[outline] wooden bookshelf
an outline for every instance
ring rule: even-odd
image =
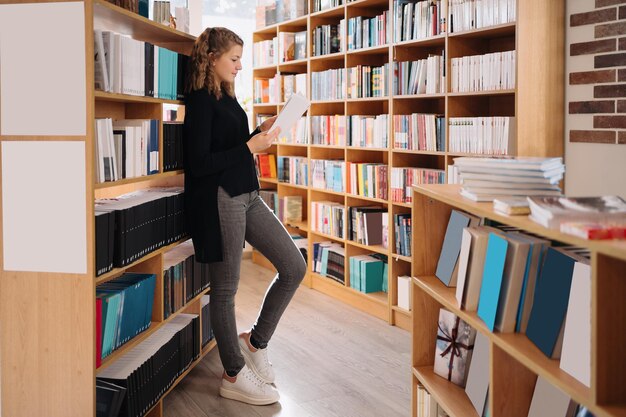
[[[150,327],[129,341],[104,359],[99,369],[104,369],[155,332],[174,317],[182,313],[201,314],[201,298],[208,289],[190,300],[177,312],[165,319],[163,308],[163,271],[164,255],[184,240],[160,248],[125,266],[96,277],[95,264],[95,234],[94,201],[100,198],[112,198],[126,193],[152,187],[183,186],[183,170],[163,172],[163,104],[183,105],[182,101],[110,93],[94,90],[94,29],[113,31],[187,55],[191,52],[195,37],[159,24],[102,0],[86,0],[75,2],[37,2],[26,5],[35,22],[46,20],[71,32],[73,37],[81,42],[72,46],[41,43],[42,39],[61,31],[56,28],[47,32],[22,21],[36,33],[39,47],[73,48],[72,55],[85,57],[76,67],[84,68],[84,80],[78,88],[84,96],[84,134],[74,135],[47,134],[0,135],[2,146],[9,142],[53,143],[59,141],[70,141],[84,146],[84,160],[79,161],[84,173],[84,233],[80,238],[84,241],[85,273],[75,273],[35,271],[7,271],[3,260],[0,270],[0,325],[1,411],[2,416],[46,416],[55,417],[96,415],[96,356],[95,297],[97,285],[111,280],[127,272],[143,272],[157,275]],[[116,119],[155,119],[159,121],[159,174],[104,183],[96,183],[95,130],[94,119],[105,117]],[[12,48],[32,50],[34,37],[29,35],[5,39]],[[68,185],[59,182],[55,204],[64,206]],[[215,345],[214,340],[201,350],[202,354],[173,385],[172,389]],[[61,10],[79,6],[80,25],[73,22]],[[163,397],[146,415],[152,417],[163,417]],[[20,6],[22,2],[9,0],[0,6],[0,13],[7,13],[5,5]],[[63,98],[55,96],[61,109],[65,106]],[[76,121],[76,115],[64,114],[65,119]],[[68,246],[61,236],[59,244]],[[45,100],[46,89],[39,92]]]
[[[528,413],[536,379],[540,376],[561,390],[575,401],[586,406],[597,416],[626,416],[626,397],[622,391],[626,380],[623,370],[626,362],[611,346],[622,342],[623,336],[615,334],[611,329],[620,328],[626,323],[626,312],[623,301],[626,296],[626,283],[623,279],[623,273],[626,269],[626,241],[588,241],[543,227],[523,216],[508,216],[493,212],[492,203],[476,203],[462,197],[458,185],[426,185],[414,187],[413,202],[414,233],[412,238],[416,249],[412,257],[413,334],[412,363],[414,374],[414,385],[419,381],[429,390],[452,417],[472,415],[463,404],[469,404],[469,410],[474,411],[463,389],[432,373],[434,359],[439,309],[443,307],[460,317],[488,339],[491,351],[490,388],[490,409],[493,416],[524,416]],[[524,230],[553,241],[588,248],[592,254],[592,334],[591,387],[586,386],[559,368],[559,360],[546,357],[524,334],[491,332],[475,312],[468,312],[458,307],[454,288],[447,287],[434,275],[450,213],[453,208]]]
[[[356,0],[334,8],[310,13],[305,19],[298,19],[297,30],[306,30],[308,58],[255,69],[255,75],[279,73],[287,69],[309,75],[308,86],[309,98],[311,90],[311,73],[330,69],[354,67],[359,64],[377,66],[388,63],[426,58],[428,54],[445,52],[446,78],[445,93],[407,95],[393,95],[391,74],[387,78],[389,95],[385,97],[348,98],[313,101],[307,116],[342,114],[347,115],[407,115],[413,113],[431,113],[445,115],[446,125],[449,117],[492,116],[515,116],[517,120],[517,154],[527,156],[563,156],[563,87],[564,65],[562,54],[556,52],[563,51],[564,1],[544,2],[537,0],[517,1],[517,21],[463,32],[445,33],[427,38],[395,42],[393,38],[393,0]],[[390,167],[420,167],[447,170],[454,157],[466,155],[449,151],[447,132],[445,150],[437,151],[394,149],[393,120],[390,116],[388,148],[376,149],[345,146],[308,144],[308,159],[340,159],[353,162],[372,162],[385,163]],[[510,50],[516,50],[516,89],[469,92],[451,92],[450,58]],[[344,51],[327,55],[311,56],[313,48],[312,33],[319,24],[336,24],[341,20],[359,16],[373,17],[384,10],[390,10],[391,31],[386,45]],[[411,257],[399,256],[395,254],[393,214],[409,213],[413,204],[376,199],[308,187],[307,202],[329,199],[349,206],[359,204],[382,204],[388,206],[390,247],[369,251],[389,255],[388,321],[408,330],[412,327],[396,307],[397,276],[410,273]],[[279,24],[255,31],[254,40],[266,40],[278,35],[280,28]],[[302,152],[294,153],[294,145],[279,143],[275,152],[279,155],[304,156]],[[335,286],[325,285],[325,292],[340,299],[345,299]],[[350,254],[350,248],[371,249],[348,241],[339,240]],[[277,184],[279,195],[289,195],[293,189]],[[365,304],[368,298],[363,294],[353,294]],[[254,107],[255,116],[268,110]],[[319,239],[328,237],[311,231]],[[314,284],[322,278],[309,280]],[[309,254],[313,250],[310,241]]]

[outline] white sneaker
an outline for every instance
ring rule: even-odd
[[[247,366],[259,376],[265,383],[272,384],[275,380],[275,375],[271,363],[268,358],[267,352],[267,348],[261,349],[257,349],[253,352],[254,347],[250,344],[250,333],[243,333],[239,335],[239,344]]]
[[[277,402],[280,398],[278,391],[276,388],[260,379],[250,368],[245,365],[238,374],[234,382],[230,382],[223,376],[219,392],[222,397],[243,402],[253,405],[268,405]]]

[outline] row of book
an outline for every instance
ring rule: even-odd
[[[342,284],[345,284],[345,248],[339,244],[330,242],[317,242],[313,244],[313,262],[312,271],[332,279]]]
[[[163,170],[166,171],[183,170],[183,124],[180,122],[163,122]]]
[[[199,263],[195,261],[194,248],[191,240],[187,240],[164,254],[163,259],[163,303],[164,319],[178,311],[191,300],[205,290],[209,288],[210,282],[210,274],[208,264],[204,263]]]
[[[129,417],[139,417],[144,415],[154,406],[173,384],[179,376],[183,374],[200,355],[201,333],[199,315],[180,314],[164,324],[152,334],[108,366],[96,372],[96,406],[106,413]],[[118,414],[111,410],[115,405],[118,409]],[[119,404],[120,393],[123,393],[121,403]],[[105,385],[108,389],[97,389]]]
[[[109,271],[114,267],[123,267],[159,248],[179,240],[185,235],[184,222],[184,196],[182,187],[172,187],[168,188],[152,188],[125,194],[113,199],[99,199],[95,201],[96,267],[96,276],[101,275]]]
[[[516,50],[511,51],[497,52],[480,55],[466,56],[455,58],[451,58],[451,92],[471,92],[486,91],[508,89],[514,89],[516,84]]]
[[[347,81],[347,98],[353,98],[376,97],[385,97],[389,95],[388,81],[389,67],[387,63],[381,66],[359,65],[346,69]]]
[[[345,51],[345,41],[344,37],[345,31],[345,19],[341,19],[338,24],[326,24],[315,27],[312,33],[312,48],[313,46],[312,56],[320,56]]]
[[[399,42],[426,38],[439,35],[446,32],[447,0],[439,1],[426,1],[394,0],[393,4],[394,16],[394,41]]]
[[[121,276],[98,286],[96,290],[96,367],[100,366],[102,360],[120,347],[139,334],[149,328],[151,323],[156,280],[156,274],[126,273]]]
[[[305,144],[305,145],[309,143],[310,130],[309,117],[303,116],[297,121],[291,129],[285,132],[281,132],[278,138],[278,143],[289,144]]]
[[[340,6],[344,4],[345,4],[344,0],[313,0],[313,12],[317,12],[321,11]]]
[[[277,178],[277,172],[276,155],[269,153],[254,153],[254,159],[257,176],[263,178]]]
[[[354,289],[363,293],[388,292],[388,267],[387,256],[380,254],[371,254],[365,255],[353,256],[349,258],[349,286]]]
[[[440,55],[431,54],[427,58],[414,61],[393,62],[394,73],[392,90],[394,95],[434,94],[446,92],[446,77],[444,52]]]
[[[390,22],[390,16],[389,12],[385,10],[379,15],[373,17],[359,16],[348,19],[347,32],[347,50],[353,50],[384,45],[388,43],[389,37],[388,33],[391,27]]]
[[[210,296],[211,295],[207,294],[202,296],[200,301],[201,307],[202,341],[202,348],[204,348],[210,341],[214,339],[214,334],[213,329],[211,324],[210,313]]]
[[[271,78],[255,78],[254,83],[254,103],[265,104],[277,104],[288,100],[294,92],[299,93],[306,96],[306,91],[307,73],[299,74],[276,74]]]
[[[348,238],[353,241],[365,245],[381,245],[384,249],[388,248],[388,214],[387,209],[381,206],[354,206],[348,208],[349,213]]]
[[[329,115],[311,116],[312,143],[318,145],[349,146],[385,149],[388,145],[388,114],[382,114],[380,115]]]
[[[298,195],[290,196],[279,196],[277,190],[267,189],[261,189],[259,192],[260,197],[273,212],[279,220],[283,223],[301,222],[303,219],[303,197]]]
[[[390,190],[390,194],[392,202],[405,203],[412,203],[412,186],[422,184],[440,184],[445,183],[445,170],[426,168],[398,167],[391,167]]]
[[[175,29],[189,34],[189,9],[186,7],[174,7],[174,14],[171,13],[171,2],[163,0],[154,0],[152,3],[152,11],[150,15],[144,17],[149,17],[149,19],[161,24],[171,27],[171,18],[174,17]],[[149,0],[141,0],[139,4],[147,4]]]
[[[394,149],[401,149],[425,151],[437,151],[441,152],[445,151],[445,116],[434,114],[423,114],[413,113],[409,115],[393,115],[393,121],[394,143]]]
[[[402,256],[411,257],[411,213],[401,213],[399,214],[394,214],[394,219],[395,249],[396,249],[395,253]]]
[[[320,100],[341,100],[345,98],[346,94],[346,68],[339,68],[316,72],[311,72],[311,96],[313,101]]]
[[[309,214],[311,230],[342,239],[344,239],[346,235],[346,209],[344,205],[339,203],[328,201],[312,201],[310,204],[310,210]]]
[[[474,153],[486,155],[504,155],[515,154],[516,132],[516,118],[512,117],[495,116],[493,117],[457,117],[449,118],[449,152]]]
[[[421,383],[418,383],[416,390],[416,405],[415,403],[417,417],[450,417],[441,406],[437,402],[434,396],[431,395]]]
[[[345,161],[346,182],[345,187],[347,193],[366,197],[386,200],[388,187],[388,167],[386,164],[374,163],[362,163]]]
[[[319,189],[324,189],[337,192],[345,192],[345,187],[344,180],[346,177],[346,163],[342,160],[322,160],[310,159],[311,169],[311,187]]]
[[[295,185],[308,186],[309,180],[309,165],[307,157],[286,157],[280,156],[278,159],[278,182],[293,184]]]
[[[282,22],[292,20],[305,15],[308,13],[308,0],[258,0],[255,12],[256,27],[257,29],[276,24]]]
[[[155,174],[159,172],[159,120],[113,120],[109,118],[95,119],[96,145],[96,166],[97,182],[99,183]]]
[[[449,20],[449,31],[452,33],[508,23],[516,21],[516,0],[448,0]]]
[[[258,41],[253,44],[253,65],[256,67],[268,66],[306,58],[306,31],[298,32],[279,32],[277,36],[269,40]]]
[[[479,225],[484,220],[460,211],[452,210],[450,217],[435,274],[447,286],[456,287],[456,298],[460,308],[469,311],[475,311],[490,331],[523,333],[548,357],[561,359],[561,368],[588,386],[590,385],[590,327],[591,319],[590,300],[591,282],[590,255],[587,250],[568,246],[560,246],[555,242],[523,232],[511,227]]]
[[[95,87],[100,90],[109,92],[174,100],[183,98],[184,76],[187,58],[173,51],[125,36],[115,32],[94,30],[94,55]]]

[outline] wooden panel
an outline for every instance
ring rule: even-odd
[[[413,337],[412,364],[415,367],[433,367],[437,334],[439,316],[441,304],[412,280],[412,286],[413,326],[412,333]]]
[[[95,410],[94,370],[95,366],[95,304],[93,280],[84,275],[41,273],[23,273],[3,271],[0,277],[0,315],[3,319],[0,334],[2,405],[2,415],[14,417],[29,416],[87,416],[90,410]]]
[[[518,1],[517,46],[517,96],[517,121],[518,155],[549,156],[563,156],[564,140],[563,126],[564,120],[564,25],[565,2],[561,0],[553,1]]]
[[[498,417],[527,417],[534,391],[537,376],[527,368],[511,356],[499,346],[491,344],[490,349],[490,379],[489,396],[491,416]]]
[[[432,366],[417,367],[414,372],[419,380],[430,394],[434,397],[439,405],[448,413],[450,417],[478,417],[477,413],[465,392],[464,389],[445,379],[434,373]]]
[[[596,401],[600,404],[615,404],[626,408],[626,361],[624,357],[624,347],[626,343],[626,336],[621,329],[626,329],[626,275],[626,261],[599,254],[594,265],[592,284],[592,301],[593,305],[592,322],[592,386],[595,382],[596,387],[595,391]]]
[[[412,329],[412,317],[410,312],[407,312],[396,307],[391,310],[392,315],[391,320],[391,324],[396,326],[402,329],[410,332]]]
[[[451,207],[438,201],[431,199],[423,194],[414,192],[413,197],[412,232],[413,268],[413,274],[421,276],[434,274],[439,257],[439,253],[442,245],[451,211]]]

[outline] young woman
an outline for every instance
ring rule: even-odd
[[[274,384],[274,375],[267,353],[267,346],[283,313],[304,276],[306,267],[302,256],[284,227],[259,197],[259,186],[252,154],[266,149],[277,139],[278,129],[267,133],[276,118],[268,119],[250,135],[246,114],[234,96],[234,80],[241,67],[243,40],[227,28],[208,28],[197,38],[190,57],[185,102],[184,139],[185,195],[185,213],[189,232],[193,240],[196,261],[210,263],[211,285],[210,316],[224,370],[220,390],[220,396],[257,405],[272,404],[280,399]],[[249,332],[237,335],[234,298],[238,287],[244,239],[272,262],[278,273],[266,293],[258,318]]]

